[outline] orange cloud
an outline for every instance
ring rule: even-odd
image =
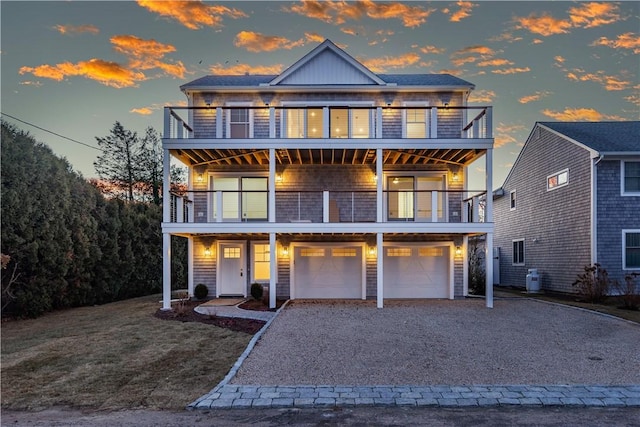
[[[496,52],[492,49],[486,46],[480,45],[475,45],[473,46],[469,46],[462,49],[456,51],[453,55],[473,54],[486,55],[484,56],[491,55],[489,56],[495,55]]]
[[[472,91],[469,97],[468,102],[473,103],[492,103],[496,96],[496,94],[494,91],[488,90],[479,90],[475,91]]]
[[[624,99],[628,102],[629,102],[637,106],[640,106],[640,95],[636,94],[632,94],[623,98]]]
[[[458,50],[451,54],[450,59],[453,65],[459,67],[467,63],[473,63],[479,61],[485,61],[491,59],[496,53],[494,50],[486,46],[480,45],[476,45],[470,46]]]
[[[35,67],[21,67],[18,73],[22,74],[31,73],[36,76],[61,81],[68,76],[81,76],[93,80],[110,87],[121,88],[137,86],[137,82],[147,79],[143,73],[128,69],[117,63],[106,61],[99,59],[92,59],[88,61],[82,61],[75,64],[69,62],[53,65],[43,65]]]
[[[223,17],[227,16],[233,19],[244,18],[248,16],[245,13],[237,9],[233,9],[222,5],[208,5],[199,0],[195,1],[168,1],[138,0],[138,5],[160,15],[177,21],[181,24],[190,29],[195,30],[202,28],[203,26],[216,27],[222,26]]]
[[[460,9],[452,14],[449,20],[452,22],[458,22],[465,18],[470,17],[472,8],[478,5],[468,1],[458,1],[456,4]]]
[[[247,74],[254,75],[278,75],[284,67],[280,64],[269,66],[252,66],[248,64],[237,64],[230,67],[226,67],[222,64],[215,64],[209,69],[212,74],[221,75],[243,75]]]
[[[300,3],[297,3],[288,8],[283,6],[283,10],[336,25],[341,25],[350,20],[359,20],[365,16],[374,19],[400,19],[405,27],[413,28],[419,26],[425,22],[427,17],[435,10],[431,9],[425,9],[419,6],[410,6],[403,3],[394,2],[390,3],[381,3],[370,0],[361,0],[353,2],[341,1],[304,0]]]
[[[579,27],[590,28],[613,23],[619,21],[621,18],[618,12],[618,5],[612,2],[590,2],[584,3],[577,7],[573,7],[569,9],[570,19],[574,27]]]
[[[158,42],[152,39],[148,40],[143,39],[130,35],[116,35],[110,39],[115,51],[129,57],[129,68],[139,70],[147,70],[156,68],[160,68],[168,75],[179,78],[184,78],[186,70],[183,64],[179,61],[174,64],[166,63],[160,60],[167,54],[176,51],[174,46]]]
[[[496,126],[495,135],[494,148],[498,148],[511,143],[518,143],[518,139],[517,137],[518,133],[525,130],[525,126],[515,124],[511,125],[500,123]]]
[[[311,33],[305,32],[305,38],[307,42],[313,42],[322,43],[325,39],[326,38],[321,35],[316,33]]]
[[[568,21],[557,19],[548,14],[543,14],[539,16],[532,14],[527,17],[516,17],[515,20],[517,24],[515,29],[526,29],[532,33],[544,36],[550,36],[556,34],[561,34],[568,33],[570,28],[572,27],[572,23]]]
[[[515,67],[514,68],[510,68],[502,70],[492,70],[491,72],[495,74],[499,74],[504,75],[520,73],[529,72],[531,68],[527,67],[523,67],[519,68]]]
[[[357,30],[353,28],[348,28],[344,27],[340,29],[340,31],[348,35],[356,36],[358,33],[358,31]]]
[[[507,65],[513,65],[514,63],[513,62],[506,59],[499,59],[495,58],[497,59],[492,59],[484,61],[478,62],[478,66],[484,67],[489,66],[493,66],[495,67]]]
[[[607,91],[618,91],[627,89],[632,86],[632,82],[620,78],[616,76],[607,75],[602,71],[598,71],[595,73],[587,73],[579,69],[574,69],[574,70],[567,72],[567,78],[574,81],[587,82],[591,81],[601,84]]]
[[[640,36],[636,35],[632,32],[628,32],[620,35],[615,40],[611,40],[606,37],[602,37],[591,44],[591,46],[607,46],[614,49],[632,49],[635,54],[640,53]]]
[[[92,25],[82,25],[78,26],[68,25],[57,25],[53,28],[61,34],[76,34],[85,33],[98,34],[100,29]]]
[[[543,110],[542,113],[547,116],[559,121],[591,121],[614,120],[625,120],[618,116],[612,116],[603,114],[592,108],[565,108],[563,112],[554,111],[547,109]]]
[[[128,112],[143,115],[150,115],[154,112],[162,109],[167,106],[177,107],[181,106],[186,107],[187,105],[187,101],[180,99],[182,100],[169,102],[163,104],[155,103],[150,106],[143,107],[137,108],[133,108]]]
[[[151,115],[153,112],[152,108],[144,107],[142,108],[134,108],[129,111],[129,112],[138,114],[143,115]]]
[[[269,36],[254,32],[248,31],[242,31],[235,36],[234,45],[237,47],[241,47],[250,52],[259,52],[272,51],[280,49],[287,49],[287,50],[304,45],[304,40],[300,39],[296,41],[291,41],[283,37],[275,36]]]
[[[525,104],[536,101],[548,96],[553,92],[545,91],[538,91],[534,93],[534,94],[522,97],[518,100],[520,103]]]
[[[38,87],[42,86],[42,83],[38,81],[23,81],[18,84],[28,86],[34,86]]]
[[[377,73],[379,72],[383,72],[388,69],[392,69],[403,68],[409,66],[414,65],[420,61],[420,55],[410,52],[393,57],[387,56],[365,60],[358,60],[364,65],[372,71]]]
[[[554,59],[558,65],[565,64],[563,63],[567,60],[565,58],[559,55],[557,56],[555,56]]]
[[[418,49],[423,53],[428,54],[440,54],[444,53],[447,49],[437,47],[432,45],[427,45]]]

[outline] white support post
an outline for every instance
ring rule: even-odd
[[[276,221],[276,196],[275,192],[276,180],[275,178],[276,174],[276,164],[275,149],[270,147],[269,152],[269,177],[268,182],[269,182],[268,205],[268,222],[273,223]]]
[[[377,204],[376,213],[376,223],[382,223],[384,216],[383,184],[384,177],[383,174],[383,150],[379,148],[376,151],[376,174],[377,178],[376,187],[376,198]]]
[[[217,208],[215,221],[218,222],[223,222],[223,192],[219,190],[215,192],[216,204],[216,208]]]
[[[329,191],[323,191],[323,222],[327,224],[330,220],[329,209]]]
[[[377,302],[377,308],[383,308],[384,302],[384,282],[383,278],[384,274],[383,263],[384,252],[383,243],[383,233],[377,233],[376,238],[377,258],[376,263],[377,261],[377,288],[376,292]]]
[[[163,185],[162,189],[163,195],[163,222],[170,222],[170,209],[171,205],[170,200],[170,154],[169,149],[164,148],[163,151]]]
[[[469,236],[464,234],[463,239],[462,249],[463,253],[463,296],[468,296],[468,292],[469,264]]]
[[[276,127],[275,112],[275,108],[273,107],[269,107],[269,138],[273,139],[274,138],[276,137]]]
[[[485,256],[486,288],[486,308],[493,308],[493,233],[486,233],[485,252]]]
[[[438,222],[438,191],[432,191],[431,194],[431,204],[432,210],[431,221],[434,223]]]
[[[185,222],[184,213],[184,198],[182,197],[176,197],[176,221],[177,223],[181,223]]]
[[[187,244],[188,278],[188,292],[189,296],[194,296],[194,242],[193,237],[188,237]]]
[[[216,107],[216,138],[220,140],[223,136],[223,111],[221,107]]]
[[[184,124],[183,120],[177,120],[176,129],[176,138],[179,139],[183,139],[184,137]]]
[[[322,134],[323,138],[329,138],[330,136],[330,127],[329,108],[327,107],[323,107],[323,130]]]
[[[480,208],[479,200],[479,196],[474,196],[472,199],[472,217],[471,221],[474,223],[478,223],[479,221],[479,206]]]
[[[164,125],[163,138],[171,138],[171,119],[172,119],[170,107],[164,107]]]
[[[276,293],[278,265],[277,249],[276,234],[272,232],[269,233],[270,253],[270,270],[269,293],[269,305],[271,309],[276,307]]]
[[[493,149],[488,149],[486,153],[486,195],[485,218],[485,223],[493,223],[493,195],[492,191],[493,183],[492,185],[493,167]]]
[[[487,138],[493,138],[492,119],[492,108],[490,105],[487,109],[485,116],[486,135],[484,136]]]
[[[163,233],[163,303],[162,310],[171,310],[171,235],[167,233]]]
[[[480,121],[479,119],[475,119],[473,122],[472,132],[473,138],[477,139],[478,137],[479,139],[480,131],[479,133],[480,127]]]
[[[376,118],[375,137],[379,139],[382,138],[382,108],[377,106],[376,111]]]
[[[431,113],[430,134],[430,138],[436,139],[438,136],[438,109],[437,107],[433,107],[432,109],[431,107]]]

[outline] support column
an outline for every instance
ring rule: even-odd
[[[170,194],[170,154],[169,149],[164,148],[163,151],[163,181],[164,185],[162,186],[163,202],[163,222],[170,222],[170,209],[171,205]]]
[[[276,219],[275,187],[276,183],[276,164],[275,149],[270,147],[269,152],[269,176],[268,183],[269,181],[268,204],[268,222],[274,223]]]
[[[277,246],[276,235],[274,232],[269,233],[270,255],[270,271],[269,294],[269,308],[276,308],[276,289],[278,266]]]
[[[383,190],[383,182],[384,178],[383,173],[383,149],[378,148],[376,151],[376,174],[377,178],[376,187],[376,223],[383,223],[384,213]]]
[[[171,310],[171,235],[167,233],[163,233],[163,303],[162,310]]]
[[[493,223],[493,195],[492,191],[493,187],[492,179],[493,175],[493,149],[488,149],[486,153],[486,195],[485,218],[485,223]]]
[[[464,234],[463,239],[462,249],[463,253],[463,263],[462,268],[463,266],[463,296],[468,296],[469,292],[469,286],[468,288],[469,278],[469,236]]]
[[[485,248],[485,256],[486,288],[486,308],[493,308],[493,233],[487,233],[486,237]]]
[[[377,308],[383,308],[384,300],[384,282],[383,278],[384,274],[383,263],[384,254],[383,241],[383,233],[377,233],[376,237],[377,259],[377,292],[376,290],[377,298]]]
[[[187,271],[188,277],[188,292],[189,296],[194,296],[194,240],[192,236],[189,236],[187,241],[188,245],[187,246],[187,261],[188,273]]]

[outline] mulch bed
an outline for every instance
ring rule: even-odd
[[[266,322],[252,319],[234,318],[205,315],[195,312],[194,308],[201,304],[201,302],[193,301],[186,301],[184,304],[184,309],[179,309],[175,304],[173,310],[165,310],[158,309],[154,316],[163,320],[169,320],[185,322],[199,322],[229,329],[235,331],[244,332],[252,335],[258,332]]]

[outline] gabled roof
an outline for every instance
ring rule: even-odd
[[[494,198],[504,196],[504,186],[519,163],[522,155],[527,146],[534,137],[536,128],[543,127],[572,143],[582,147],[592,153],[592,158],[609,155],[616,156],[640,156],[640,121],[621,121],[617,122],[536,122],[529,136],[501,187],[493,191]]]
[[[319,86],[340,86],[355,85],[361,87],[399,89],[403,87],[423,87],[446,88],[450,90],[461,89],[474,89],[475,85],[469,82],[449,74],[376,74],[327,39],[279,75],[211,75],[202,77],[180,86],[181,91],[190,90],[210,90],[227,88],[237,90],[271,90],[276,87]],[[332,70],[339,68],[348,73],[334,73],[342,75],[343,81],[330,81],[334,74],[326,72],[328,65]]]
[[[575,143],[581,144],[588,148],[596,151],[601,155],[609,153],[640,153],[640,121],[623,121],[619,122],[538,122],[538,124],[556,132]]]

